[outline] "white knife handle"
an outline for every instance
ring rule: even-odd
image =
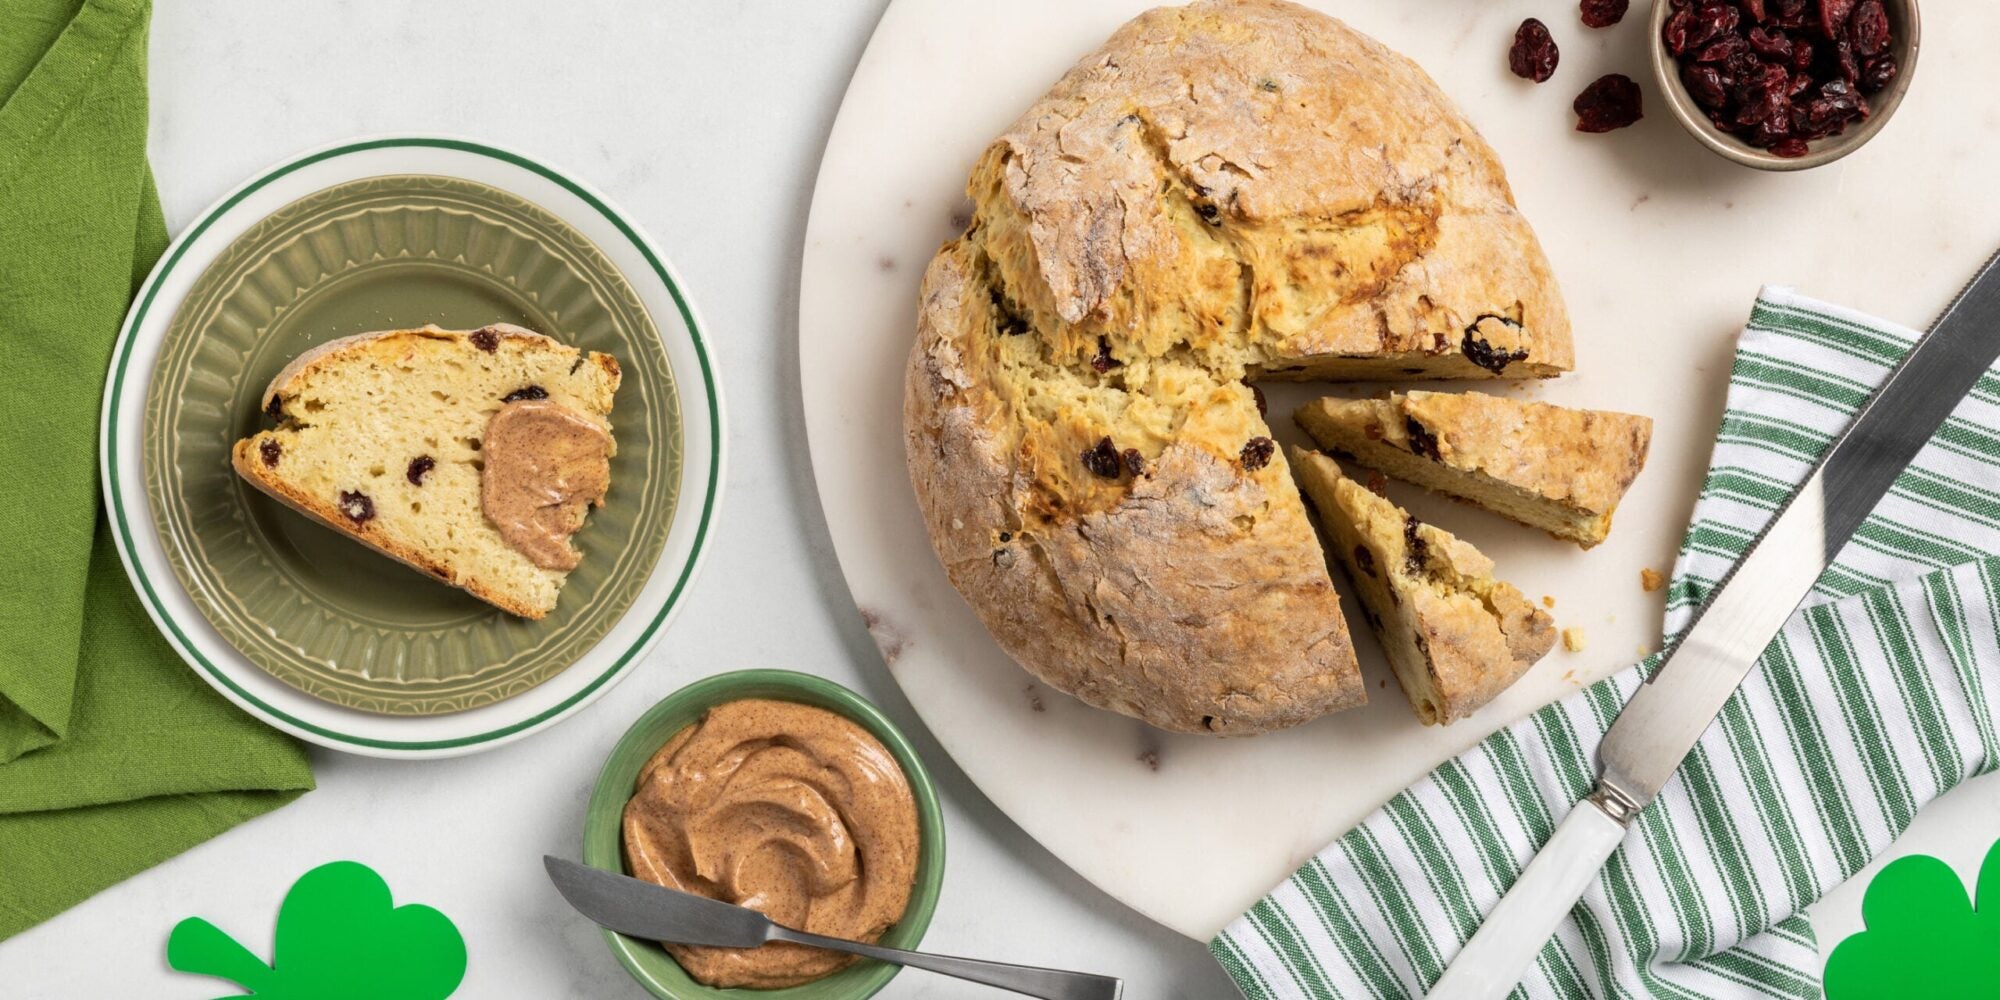
[[[1518,984],[1534,960],[1624,838],[1628,828],[1589,799],[1574,807],[1427,994],[1427,1000],[1498,1000],[1507,996]]]

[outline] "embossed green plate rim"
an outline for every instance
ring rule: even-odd
[[[918,811],[920,852],[912,893],[901,917],[881,938],[882,945],[909,950],[919,947],[941,896],[946,854],[943,814],[934,782],[909,739],[886,715],[861,695],[827,678],[786,670],[752,669],[714,675],[692,683],[665,697],[634,722],[606,758],[585,811],[582,863],[626,875],[622,849],[622,810],[633,793],[640,769],[667,740],[718,704],[746,698],[763,698],[801,703],[833,711],[859,723],[887,748],[907,776]],[[780,990],[716,989],[694,981],[659,944],[602,928],[603,938],[621,963],[650,993],[665,1000],[725,1000],[757,996],[769,1000],[862,1000],[879,992],[901,969],[897,966],[865,960],[818,981]]]
[[[244,657],[305,693],[354,709],[393,715],[435,715],[478,708],[528,691],[569,669],[612,629],[637,598],[662,550],[682,481],[680,394],[662,337],[638,293],[597,245],[556,214],[505,189],[459,177],[395,173],[322,186],[254,222],[199,273],[166,324],[144,397],[144,472],[150,512],[174,574],[206,620]],[[619,358],[625,376],[613,417],[619,446],[611,464],[614,488],[578,538],[590,557],[571,575],[553,612],[537,622],[514,618],[417,571],[393,564],[249,488],[230,468],[232,443],[269,422],[259,411],[263,386],[297,355],[337,337],[414,324],[421,319],[460,330],[506,320]],[[421,495],[387,472],[413,456],[385,456],[378,483],[355,483],[378,498]]]
[[[629,672],[660,637],[702,561],[726,463],[719,383],[695,312],[672,269],[642,232],[597,191],[526,155],[481,142],[442,136],[383,136],[343,142],[300,154],[262,172],[203,212],[173,244],[142,287],[121,331],[108,376],[100,430],[101,468],[114,542],[143,605],[174,649],[212,686],[254,715],[281,729],[322,745],[376,756],[445,756],[487,749],[546,727],[580,709]],[[263,215],[311,191],[364,177],[394,174],[461,175],[543,206],[594,239],[658,315],[664,307],[680,322],[659,324],[663,343],[682,386],[687,481],[669,527],[667,547],[632,607],[582,665],[523,695],[456,715],[395,717],[356,712],[291,691],[244,659],[202,619],[167,566],[147,513],[141,451],[144,388],[167,321],[197,273]]]

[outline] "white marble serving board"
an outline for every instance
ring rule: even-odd
[[[1657,420],[1653,451],[1607,543],[1586,553],[1476,511],[1391,487],[1416,513],[1480,545],[1529,596],[1554,595],[1558,624],[1587,630],[1586,651],[1553,653],[1489,709],[1448,729],[1418,725],[1364,627],[1355,630],[1372,703],[1287,732],[1238,741],[1166,735],[1036,685],[992,643],[932,559],[902,465],[900,389],[924,262],[964,225],[963,179],[982,147],[1064,71],[1147,3],[1143,0],[898,0],[885,15],[851,83],[821,166],[804,252],[799,327],[804,406],[821,501],[851,591],[893,673],[942,743],[995,803],[1083,876],[1151,917],[1193,937],[1208,937],[1309,855],[1438,762],[1541,704],[1626,665],[1657,643],[1661,596],[1640,590],[1640,568],[1668,570],[1712,442],[1734,336],[1762,282],[1782,283],[1922,327],[2000,240],[2000,114],[1988,78],[2000,4],[1931,2],[1916,83],[1896,118],[1868,147],[1833,165],[1801,174],[1766,174],[1728,164],[1702,149],[1671,119],[1649,76],[1644,4],[1611,30],[1583,29],[1569,0],[1315,0],[1317,5],[1418,60],[1459,103],[1503,157],[1519,204],[1538,231],[1566,295],[1576,330],[1577,372],[1558,381],[1503,390],[1569,404],[1639,411]],[[1646,91],[1647,117],[1633,128],[1601,136],[1575,133],[1569,102],[1587,81],[1612,70],[1634,76]],[[1521,18],[1546,20],[1564,52],[1555,79],[1538,87],[1507,74],[1504,53]],[[1283,415],[1310,390],[1267,386],[1279,436],[1298,437]]]

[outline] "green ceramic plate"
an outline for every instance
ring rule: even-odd
[[[711,706],[743,698],[765,698],[797,702],[835,711],[861,724],[891,751],[907,775],[918,806],[921,850],[915,885],[904,917],[883,936],[881,944],[910,950],[918,946],[935,910],[942,884],[945,856],[944,827],[936,790],[927,771],[904,735],[866,699],[829,680],[800,673],[774,670],[752,670],[716,675],[682,688],[647,711],[621,738],[601,771],[587,808],[582,861],[597,868],[624,873],[620,821],[624,804],[633,794],[641,767],[674,734],[694,722]],[[654,996],[670,1000],[858,1000],[874,995],[896,975],[898,967],[865,960],[823,980],[783,990],[717,990],[693,981],[660,945],[605,930],[604,937],[619,960]]]
[[[317,190],[252,224],[202,272],[170,320],[148,387],[145,446],[147,494],[173,569],[205,619],[238,651],[269,674],[309,694],[352,709],[399,715],[433,715],[477,708],[534,688],[571,665],[626,614],[659,558],[681,481],[681,417],[675,380],[652,318],[622,274],[593,243],[551,212],[494,186],[456,177],[401,175],[357,179]],[[257,402],[268,381],[291,358],[323,341],[360,332],[435,324],[459,330],[495,322],[517,323],[578,347],[615,354],[626,373],[612,415],[617,444],[610,494],[576,538],[588,558],[570,577],[553,614],[538,622],[514,618],[311,522],[240,481],[228,464],[231,443],[264,425]]]

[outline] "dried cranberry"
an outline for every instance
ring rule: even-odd
[[[1101,438],[1099,442],[1081,453],[1081,460],[1086,469],[1102,478],[1111,479],[1119,479],[1121,466],[1121,454],[1108,436]]]
[[[1371,551],[1364,546],[1358,544],[1353,547],[1353,561],[1357,567],[1371,577],[1377,577],[1376,561]]]
[[[1406,565],[1410,573],[1420,572],[1427,560],[1427,544],[1418,532],[1420,522],[1413,517],[1405,517],[1404,534],[1406,545]]]
[[[1848,20],[1856,5],[1856,0],[1818,0],[1818,26],[1825,37],[1831,39],[1842,38]]]
[[[472,332],[468,338],[474,347],[486,353],[496,353],[498,343],[498,335],[491,327],[484,327]]]
[[[1091,368],[1100,375],[1114,368],[1121,367],[1122,363],[1111,356],[1109,343],[1107,338],[1100,336],[1098,340],[1098,353],[1091,359]]]
[[[531,384],[508,393],[501,398],[502,403],[510,403],[525,400],[543,400],[548,398],[548,394],[545,389],[538,385]]]
[[[1607,74],[1587,86],[1573,102],[1573,109],[1578,117],[1577,130],[1589,133],[1600,133],[1626,127],[1642,118],[1641,92],[1637,84],[1630,78],[1621,74]]]
[[[1735,32],[1740,23],[1740,11],[1733,5],[1717,0],[1709,0],[1694,8],[1694,17],[1687,44],[1691,47],[1703,45],[1717,37]]]
[[[1514,42],[1509,52],[1509,68],[1517,76],[1538,83],[1548,80],[1556,69],[1560,54],[1546,26],[1539,20],[1531,17],[1524,20],[1517,30]]]
[[[273,468],[278,464],[282,451],[281,446],[274,440],[267,439],[259,443],[259,454],[264,465],[268,468]]]
[[[1888,48],[1890,40],[1890,28],[1886,11],[1880,0],[1862,0],[1855,8],[1848,25],[1849,34],[1854,50],[1864,56],[1877,56]]]
[[[1510,321],[1488,315],[1481,317],[1466,328],[1460,348],[1469,361],[1497,375],[1509,364],[1525,359],[1529,354],[1524,348],[1511,351],[1495,348],[1477,334],[1479,323],[1489,319],[1498,319],[1510,326],[1518,326]]]
[[[281,420],[283,416],[283,400],[274,393],[268,401],[265,407],[265,412],[272,420]]]
[[[1727,63],[1734,57],[1738,57],[1751,51],[1749,44],[1742,36],[1727,35],[1710,42],[1695,55],[1695,63]]]
[[[1738,0],[1738,3],[1744,14],[1753,20],[1761,23],[1767,19],[1767,9],[1764,0]]]
[[[1691,96],[1704,108],[1715,109],[1723,107],[1729,98],[1719,72],[1713,66],[1687,65],[1682,69],[1682,79]]]
[[[1792,53],[1790,68],[1795,71],[1806,71],[1811,67],[1815,52],[1815,48],[1810,40],[1801,35],[1791,35]]]
[[[1875,93],[1887,87],[1898,74],[1899,66],[1893,56],[1885,54],[1867,61],[1864,65],[1859,83],[1864,92]]]
[[[1809,150],[1809,146],[1805,140],[1795,136],[1785,138],[1773,143],[1768,147],[1768,151],[1777,156],[1788,158],[1796,158],[1806,155]]]
[[[1141,453],[1136,448],[1128,448],[1123,451],[1121,455],[1123,465],[1127,473],[1136,478],[1146,474],[1147,464]]]
[[[1242,448],[1239,456],[1242,466],[1247,470],[1255,471],[1264,468],[1270,461],[1275,452],[1275,443],[1268,437],[1258,436],[1250,439]]]
[[[341,491],[338,495],[338,508],[343,515],[358,525],[372,520],[376,515],[375,507],[371,498],[357,491]]]
[[[1751,29],[1746,38],[1749,48],[1763,59],[1788,65],[1792,55],[1792,40],[1781,31],[1757,27]]]
[[[436,463],[434,458],[428,455],[423,455],[412,459],[406,470],[406,480],[413,485],[422,485],[425,476],[434,469]]]
[[[1435,461],[1441,460],[1437,438],[1421,423],[1413,418],[1406,417],[1406,431],[1409,441],[1410,451],[1419,456]]]
[[[1582,22],[1587,26],[1593,28],[1601,28],[1614,25],[1624,18],[1629,6],[1629,0],[1581,0],[1580,9]]]
[[[1846,40],[1836,41],[1833,59],[1835,69],[1840,79],[1851,82],[1858,82],[1861,70],[1859,60],[1852,47]]]
[[[1689,47],[1692,32],[1694,15],[1691,7],[1682,7],[1673,11],[1664,23],[1662,30],[1662,41],[1669,54],[1679,58]]]

